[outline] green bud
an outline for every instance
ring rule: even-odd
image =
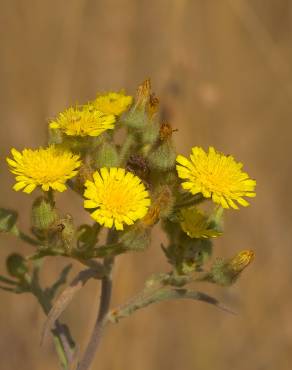
[[[55,209],[52,205],[47,199],[43,197],[38,197],[34,202],[32,208],[32,227],[37,230],[44,231],[49,229],[52,224],[56,221],[58,217]]]
[[[65,247],[68,248],[69,248],[75,236],[75,229],[72,217],[71,215],[67,215],[66,218],[60,220],[58,224],[58,226],[61,230],[61,237]]]
[[[254,257],[254,252],[246,250],[248,251],[242,251],[232,258],[228,260],[222,259],[217,259],[214,263],[211,269],[211,272],[207,275],[206,280],[220,285],[227,286],[231,285],[237,280],[241,273],[252,261]]]
[[[62,144],[63,140],[63,136],[60,130],[56,129],[49,129],[49,143],[50,145],[55,144]]]
[[[122,123],[126,126],[130,128],[139,129],[143,129],[147,126],[151,124],[149,121],[149,118],[144,109],[137,108],[133,107],[129,112],[124,115],[122,119]]]
[[[176,153],[173,145],[170,139],[165,141],[159,142],[150,153],[148,159],[149,167],[153,168],[154,169],[165,171],[174,168],[176,159]]]
[[[96,167],[100,168],[103,167],[114,167],[118,166],[119,162],[119,156],[115,145],[111,143],[105,141],[97,149],[94,163]]]
[[[124,115],[122,119],[122,123],[130,128],[139,129],[143,129],[142,142],[145,143],[153,143],[158,135],[157,129],[153,123],[154,118],[158,111],[159,104],[159,100],[151,91],[151,82],[148,78],[138,87],[136,96],[135,103],[130,111]],[[149,131],[146,133],[144,130]]]
[[[12,276],[19,278],[23,277],[24,274],[28,272],[28,270],[27,263],[25,259],[22,255],[16,253],[12,253],[14,254],[9,255],[6,261],[6,265],[8,273]]]
[[[130,250],[141,251],[145,250],[150,244],[150,230],[149,228],[145,228],[142,224],[138,223],[123,233],[119,240],[126,248]]]
[[[147,144],[151,144],[151,145],[155,143],[158,137],[159,133],[159,127],[157,123],[155,122],[149,122],[143,129],[141,132],[141,140],[142,144],[146,145]]]
[[[1,207],[0,212],[0,232],[11,232],[15,229],[17,230],[15,225],[17,220],[17,214],[15,211],[11,210],[3,209]]]

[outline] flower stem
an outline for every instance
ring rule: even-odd
[[[110,305],[111,296],[112,292],[112,280],[111,273],[114,261],[113,257],[106,257],[104,260],[104,267],[108,270],[108,274],[102,280],[101,289],[100,304],[98,313],[96,321],[88,344],[83,357],[81,361],[78,365],[77,370],[88,370],[94,358],[96,352],[100,343],[107,320],[106,320]]]
[[[196,205],[200,203],[204,200],[204,198],[200,192],[199,194],[197,194],[191,198],[184,201],[175,205],[175,209],[178,210],[182,208],[190,207]]]
[[[56,320],[55,327],[52,331],[53,338],[55,346],[62,368],[66,370],[73,358],[73,353],[74,353],[72,341],[68,336],[68,332],[67,334],[65,328],[58,320]],[[47,316],[51,309],[51,304],[44,291],[40,287],[39,285],[32,281],[27,277],[27,281],[29,284],[31,292],[37,299],[43,310]]]
[[[134,135],[130,132],[128,132],[127,136],[122,146],[119,154],[120,160],[120,166],[124,166],[126,163],[127,162],[130,150],[131,150],[135,143],[135,139]]]

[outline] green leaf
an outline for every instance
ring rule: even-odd
[[[48,296],[50,300],[52,300],[57,292],[58,289],[64,284],[65,284],[69,273],[72,268],[72,264],[68,264],[70,265],[65,266],[63,270],[61,271],[60,276],[53,285],[45,290],[45,294]]]
[[[86,251],[84,256],[79,256],[86,259],[91,258],[99,258],[110,257],[118,255],[123,253],[127,251],[126,247],[120,243],[115,243],[117,244],[111,244],[102,246],[95,248],[94,248],[86,253]]]
[[[16,211],[0,208],[0,232],[12,232],[13,234],[17,233],[16,223],[18,215]]]
[[[56,321],[69,304],[73,299],[76,294],[86,283],[90,278],[95,278],[98,276],[99,272],[95,270],[91,269],[87,269],[80,272],[78,274],[59,296],[50,310],[44,327],[41,339],[42,344],[46,338],[51,330],[52,330],[54,326]]]
[[[16,293],[16,292],[15,288],[6,287],[4,286],[0,286],[0,289],[4,291]]]
[[[0,281],[7,284],[16,285],[18,284],[18,282],[8,278],[2,275],[0,275]]]
[[[29,260],[32,260],[36,261],[48,256],[65,256],[65,254],[64,250],[56,248],[43,248],[45,249],[41,249],[32,255],[26,258]]]
[[[229,313],[234,313],[223,306],[217,299],[206,294],[198,291],[194,291],[185,289],[163,288],[152,290],[145,290],[139,295],[130,300],[128,303],[111,311],[108,316],[108,320],[112,322],[118,322],[122,318],[127,317],[139,309],[143,308],[151,304],[160,302],[165,301],[179,299],[190,299],[204,302],[215,306],[220,309]]]

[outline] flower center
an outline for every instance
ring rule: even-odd
[[[131,203],[131,196],[128,188],[126,187],[122,189],[121,190],[120,184],[112,184],[106,189],[105,190],[103,196],[102,203],[105,209],[114,215],[117,214],[125,214],[129,211]]]

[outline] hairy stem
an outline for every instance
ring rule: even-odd
[[[120,166],[122,166],[126,164],[130,151],[135,144],[135,139],[133,134],[129,132],[122,146],[119,154],[120,160]]]
[[[63,369],[67,369],[69,365],[73,358],[72,340],[69,337],[64,325],[63,325],[57,320],[55,324],[55,328],[51,331],[52,333],[54,342],[59,359]],[[47,298],[44,292],[38,285],[31,282],[30,287],[32,293],[37,299],[43,310],[47,316],[50,311],[52,306],[50,302]]]
[[[88,344],[82,359],[78,365],[77,370],[88,370],[93,360],[101,340],[106,323],[106,320],[110,305],[111,296],[112,292],[112,281],[111,272],[113,265],[114,259],[111,257],[107,257],[104,261],[105,268],[108,270],[108,274],[102,280],[101,289],[100,304],[98,313],[96,321]]]

